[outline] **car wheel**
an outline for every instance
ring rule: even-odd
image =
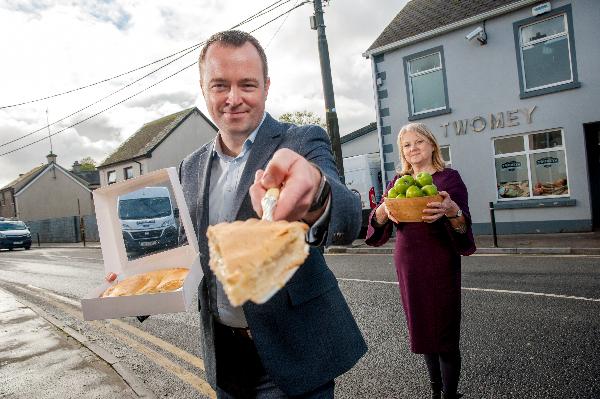
[[[31,248],[31,246],[27,246],[23,248],[26,250],[30,250]]]
[[[7,249],[10,251],[13,251],[14,248],[11,247]]]

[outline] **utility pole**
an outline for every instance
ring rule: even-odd
[[[326,122],[328,134],[330,138],[333,153],[337,168],[342,182],[344,182],[344,172],[337,114],[335,104],[327,39],[326,37],[324,20],[321,0],[313,0],[315,14],[311,18],[311,29],[317,30],[318,36],[318,46],[326,112]]]

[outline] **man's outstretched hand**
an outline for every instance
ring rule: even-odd
[[[276,151],[264,170],[257,170],[254,183],[249,190],[254,210],[262,218],[262,211],[261,200],[269,188],[281,188],[280,194],[274,214],[274,220],[286,220],[291,221],[304,220],[310,224],[317,220],[325,208],[309,213],[308,211],[319,187],[321,179],[321,172],[303,157],[289,149],[281,149]]]

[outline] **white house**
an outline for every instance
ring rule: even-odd
[[[119,181],[130,179],[148,172],[168,167],[177,166],[182,159],[197,148],[215,137],[218,130],[214,124],[200,111],[194,107],[161,118],[144,124],[137,132],[130,137],[98,166],[100,173],[100,185],[104,186]]]

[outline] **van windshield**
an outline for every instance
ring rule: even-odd
[[[26,230],[27,228],[24,222],[0,222],[0,231],[19,230]]]
[[[119,217],[121,220],[144,219],[156,218],[169,216],[171,213],[171,208],[170,199],[166,197],[156,197],[154,198],[142,198],[123,200],[119,200]]]

